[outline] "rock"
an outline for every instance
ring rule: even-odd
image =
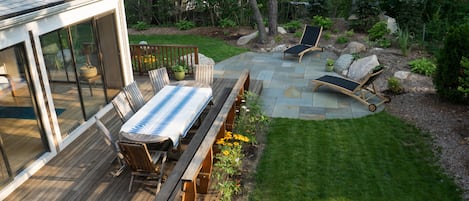
[[[397,32],[398,28],[398,26],[396,20],[394,18],[387,16],[385,16],[385,21],[387,24],[387,28],[390,30],[390,34],[393,34]]]
[[[358,53],[366,51],[366,46],[358,42],[352,41],[347,46],[342,52],[342,54],[351,54]]]
[[[285,34],[288,32],[282,27],[278,27],[277,29],[279,34]]]
[[[407,79],[411,73],[407,71],[398,71],[394,73],[394,77],[395,77],[402,80]]]
[[[199,63],[200,64],[211,65],[215,65],[215,63],[213,59],[206,56],[200,53],[198,53]],[[181,56],[180,60],[185,61],[186,58],[192,58],[192,59],[191,63],[195,63],[193,59],[194,58],[194,54],[192,53],[189,55],[187,55]]]
[[[356,81],[360,81],[361,80],[375,67],[379,65],[378,59],[376,55],[372,55],[367,57],[356,60],[352,63],[349,69],[347,78],[348,77]]]
[[[240,37],[237,42],[237,45],[245,45],[251,41],[253,39],[257,37],[258,33],[258,31],[254,32],[248,35]]]
[[[350,66],[354,59],[353,55],[349,54],[343,54],[335,61],[334,66],[334,71],[338,73],[343,75],[343,72],[347,70]]]
[[[284,44],[280,44],[282,45],[279,45],[271,49],[273,50],[270,51],[275,52],[282,52],[287,49],[287,46]]]

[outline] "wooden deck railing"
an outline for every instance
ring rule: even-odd
[[[172,77],[173,73],[171,67],[176,64],[180,64],[182,63],[188,65],[188,75],[193,77],[193,69],[196,64],[199,64],[198,51],[198,47],[189,45],[139,45],[130,45],[131,56],[132,64],[133,71],[139,75],[146,75],[149,70],[158,69],[156,68],[166,67],[168,71],[169,76]]]
[[[179,159],[173,170],[162,187],[155,200],[157,201],[180,200],[182,195],[182,200],[196,200],[198,193],[207,193],[211,177],[211,173],[213,162],[213,146],[218,138],[224,137],[224,131],[233,129],[236,110],[242,102],[240,98],[243,96],[244,91],[249,89],[249,79],[250,81],[249,71],[245,70],[241,75],[232,90],[226,88],[222,91],[224,99],[218,100],[215,102],[213,107],[204,119],[188,146]]]

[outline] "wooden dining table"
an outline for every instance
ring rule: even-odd
[[[156,94],[123,125],[120,130],[120,135],[121,139],[129,140],[147,143],[156,143],[163,142],[167,140],[171,141],[173,146],[176,147],[179,145],[180,139],[185,137],[190,129],[213,98],[211,87],[203,87],[180,85],[167,85]]]

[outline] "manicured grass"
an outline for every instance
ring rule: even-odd
[[[235,47],[228,44],[224,41],[219,39],[206,37],[202,36],[192,35],[129,35],[130,44],[137,44],[141,41],[146,41],[150,44],[181,44],[194,45],[199,47],[199,53],[203,54],[208,57],[212,58],[215,62],[219,62],[231,57],[248,51],[248,49],[244,48]]]
[[[430,136],[421,132],[413,126],[407,124],[385,112],[358,119],[313,121],[309,121],[290,119],[274,119],[267,137],[267,144],[263,155],[257,169],[256,182],[256,188],[250,196],[250,200],[279,200],[283,201],[316,200],[349,200],[353,201],[380,200],[402,201],[429,200],[460,200],[461,192],[450,178],[444,175],[436,165],[429,144]]]

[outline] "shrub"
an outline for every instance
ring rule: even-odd
[[[177,21],[176,25],[179,30],[188,30],[194,28],[195,26],[194,22],[185,20],[182,20],[178,22]]]
[[[409,41],[410,37],[409,33],[407,29],[401,30],[403,29],[398,29],[398,34],[397,38],[399,43],[399,45],[401,52],[404,56],[407,56],[410,50],[410,46]]]
[[[297,30],[294,34],[294,36],[300,38],[302,36],[303,32],[304,31]]]
[[[324,39],[327,40],[329,40],[331,38],[331,34],[328,32],[327,31],[324,35]]]
[[[370,41],[376,41],[380,39],[384,38],[384,36],[388,34],[390,32],[388,28],[387,30],[387,26],[386,22],[381,21],[377,23],[376,23],[372,28],[368,30],[369,37]]]
[[[396,77],[390,77],[388,80],[388,89],[392,92],[397,94],[402,92],[403,90],[399,81]]]
[[[462,73],[461,74],[458,78],[459,83],[458,90],[459,91],[463,93],[464,99],[468,99],[469,97],[469,58],[463,57],[461,60]]]
[[[391,40],[387,38],[382,38],[376,41],[377,46],[383,48],[387,48],[391,46]]]
[[[465,98],[463,92],[457,90],[460,84],[458,77],[465,79],[468,75],[464,73],[463,67],[461,65],[461,61],[463,57],[469,58],[469,36],[469,23],[467,23],[462,25],[452,28],[445,39],[444,46],[440,51],[437,61],[438,67],[433,80],[437,93],[443,98],[455,102],[469,104],[469,101],[467,97]]]
[[[237,26],[236,22],[233,21],[233,20],[226,18],[224,18],[219,21],[219,26],[223,28],[233,27]]]
[[[354,29],[355,31],[364,32],[372,27],[372,25],[379,21],[378,17],[381,11],[379,7],[378,2],[374,1],[364,0],[358,0],[355,5],[356,7],[354,13],[357,17],[357,19],[351,20],[349,21],[350,27]]]
[[[350,37],[352,37],[354,35],[354,31],[352,28],[351,30],[345,31],[345,36]]]
[[[347,37],[343,36],[339,36],[336,41],[336,43],[340,44],[344,44],[348,42],[349,40]]]
[[[325,29],[330,29],[332,27],[332,23],[333,24],[331,19],[330,18],[316,15],[316,16],[313,17],[312,25],[317,26],[322,26],[324,30]]]
[[[147,25],[147,23],[142,21],[138,21],[137,24],[136,24],[131,27],[137,30],[145,30],[149,28],[150,27],[148,23]]]
[[[301,22],[296,20],[293,20],[289,22],[284,25],[284,27],[288,32],[293,33],[294,33],[303,26],[303,22],[302,24]]]
[[[436,69],[436,66],[432,61],[425,58],[420,58],[422,59],[416,59],[407,63],[410,65],[411,69],[412,72],[422,74],[428,76],[432,76]]]

